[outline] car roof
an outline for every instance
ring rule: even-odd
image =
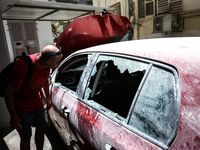
[[[186,66],[191,67],[195,64],[200,64],[200,37],[191,37],[187,38],[164,38],[154,39],[136,40],[121,42],[119,42],[108,44],[92,47],[79,51],[78,51],[74,53],[87,52],[105,52],[132,55],[163,62],[169,64],[170,64],[179,69],[182,67]]]

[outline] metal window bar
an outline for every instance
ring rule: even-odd
[[[138,0],[138,14],[139,20],[141,18],[145,18],[145,13],[144,0]]]

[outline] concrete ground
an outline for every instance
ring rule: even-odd
[[[19,145],[20,139],[18,134],[16,130],[14,130],[11,128],[3,128],[5,129],[0,129],[0,150],[19,150]],[[46,128],[45,133],[45,137],[44,148],[42,149],[47,150],[67,150],[67,149],[60,138],[56,131],[54,127],[50,128]],[[34,135],[35,134],[33,134],[31,140],[31,150],[36,150],[36,148],[34,142]],[[34,133],[34,128],[33,127],[32,132]]]

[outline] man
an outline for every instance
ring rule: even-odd
[[[60,49],[52,45],[47,45],[49,46],[44,47],[41,53],[37,53],[35,54],[29,55],[32,60],[33,64],[33,72],[32,76],[29,80],[24,83],[28,70],[28,68],[24,60],[20,59],[15,62],[13,66],[11,75],[8,78],[9,83],[6,89],[4,94],[6,105],[10,114],[11,118],[10,123],[13,128],[17,130],[21,138],[20,147],[21,150],[30,150],[30,139],[32,134],[31,130],[31,126],[36,127],[35,137],[35,141],[37,150],[42,150],[44,142],[44,130],[45,126],[44,109],[49,110],[51,106],[51,100],[49,94],[49,85],[48,81],[49,73],[50,69],[54,69],[59,66],[59,65],[62,60],[62,54]],[[40,94],[42,87],[44,89],[46,97],[46,104],[47,105],[43,106],[42,101]]]

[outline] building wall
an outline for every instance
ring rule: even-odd
[[[182,12],[177,13],[178,17],[177,15],[178,20],[177,21],[179,25],[178,27],[179,29],[178,31],[170,32],[157,33],[153,33],[153,16],[140,19],[138,19],[138,10],[136,6],[135,12],[136,22],[142,25],[140,28],[138,25],[134,25],[134,39],[142,39],[155,38],[174,37],[187,37],[200,36],[200,25],[199,27],[200,21],[200,17],[197,15],[200,15],[200,1],[198,0],[189,1],[187,0],[182,0]],[[138,0],[134,0],[137,7],[138,3]]]
[[[121,0],[100,0],[96,1],[98,0],[93,0],[93,6],[107,7],[111,7],[116,4],[119,3],[120,3],[121,7],[121,15],[124,16],[128,16],[128,14],[126,10],[128,9],[126,9],[127,7],[127,3],[128,5],[127,1]]]
[[[53,38],[52,33],[51,22],[47,21],[37,21],[36,24],[38,39],[40,52],[46,45],[52,45],[53,43]]]
[[[183,4],[182,9],[183,7],[183,11],[193,10],[200,9],[200,1],[198,0],[182,0]]]
[[[200,12],[200,0],[182,0],[182,11],[177,14],[178,15],[178,19],[177,21],[179,25],[177,30],[173,32],[171,32],[153,33],[153,19],[155,15],[153,15],[140,19],[138,17],[138,0],[125,0],[127,1],[119,0],[98,0],[100,1],[93,0],[93,3],[95,6],[110,7],[117,3],[121,3],[121,8],[122,16],[127,16],[125,17],[129,18],[132,23],[132,28],[133,26],[134,32],[133,39],[143,39],[154,38],[175,37],[183,37],[200,36],[200,28],[199,23],[200,25],[200,16],[199,18]],[[128,2],[134,2],[135,6],[133,11],[129,9],[128,8]]]
[[[36,31],[38,36],[37,39],[38,37],[39,48],[40,52],[42,50],[44,46],[51,44],[54,44],[53,41],[52,31],[51,26],[51,22],[49,21],[36,21]],[[3,23],[5,31],[6,39],[8,47],[9,56],[11,61],[13,61],[15,56],[14,55],[13,50],[12,43],[9,31],[8,22],[7,20],[3,20]]]
[[[11,39],[8,26],[8,22],[5,20],[3,20],[4,29],[7,43],[8,49],[8,51],[9,57],[11,61],[14,60],[14,57],[12,48]]]

